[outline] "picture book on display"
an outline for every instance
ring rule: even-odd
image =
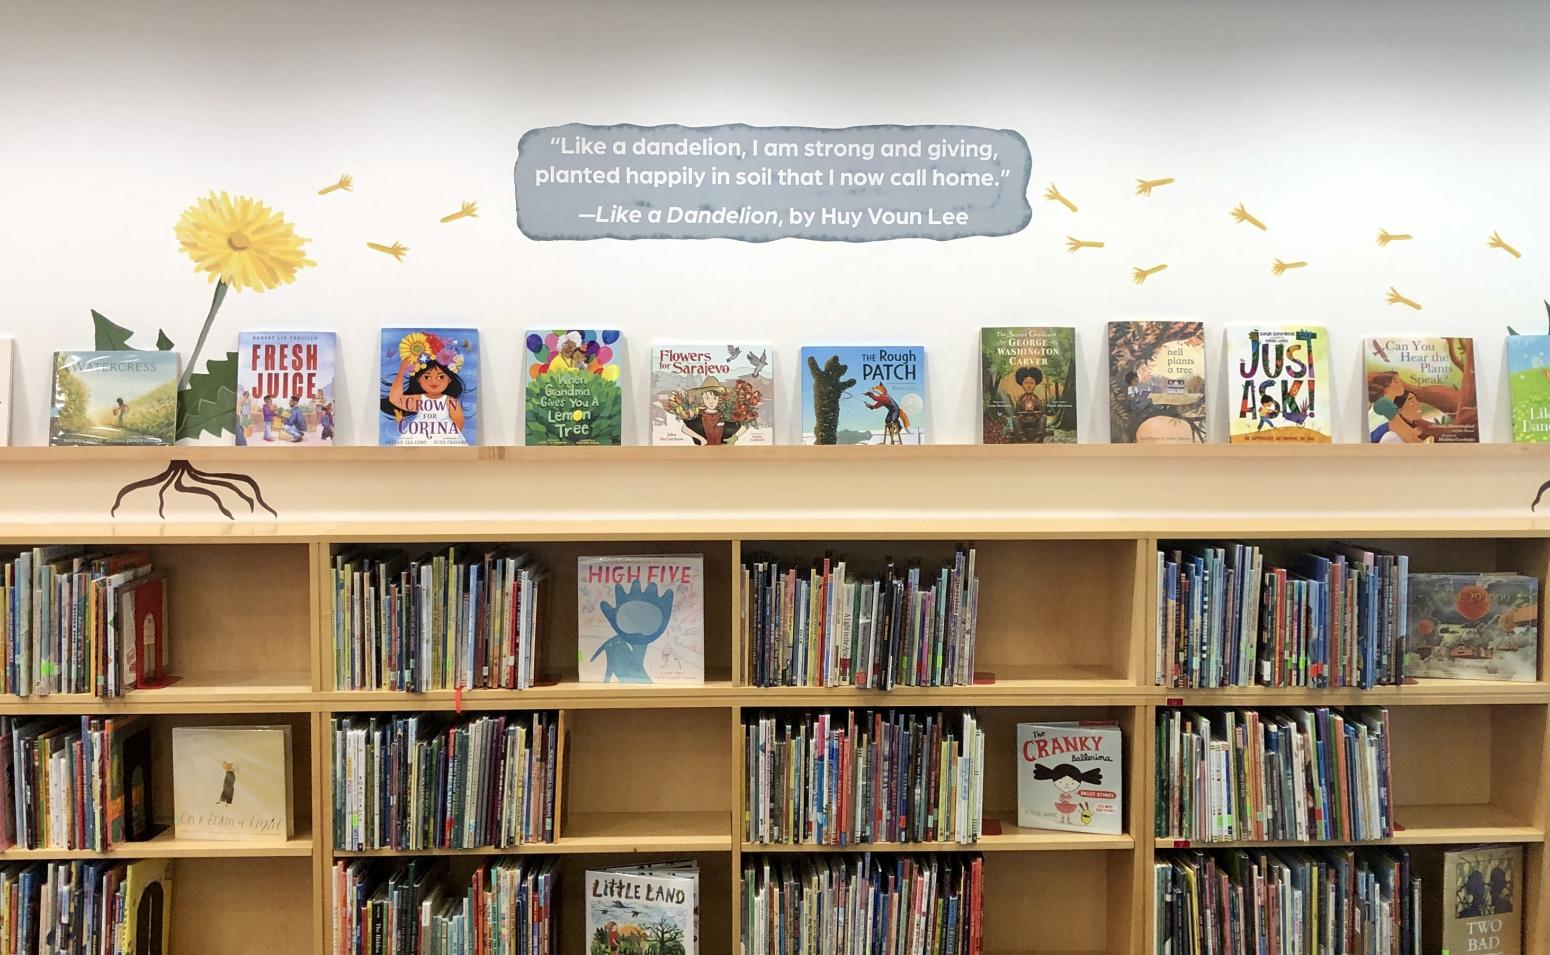
[[[525,392],[525,444],[530,445],[621,445],[622,433],[623,340],[618,330],[542,329],[529,331],[526,337],[527,382]]]
[[[51,445],[172,445],[176,438],[178,354],[170,351],[61,351],[54,354],[49,433]]]
[[[982,442],[986,444],[1019,443],[1077,443],[1076,335],[1073,327],[989,327],[981,329]]]
[[[925,348],[920,346],[805,346],[801,351],[803,445],[863,444],[928,444],[930,439]]]
[[[0,337],[0,446],[8,446],[10,442],[14,355],[14,339],[7,337]]]
[[[1508,573],[1416,573],[1409,576],[1408,615],[1410,629],[1406,665],[1407,676],[1452,679],[1501,680],[1534,682],[1538,677],[1537,626],[1539,602],[1537,578]]]
[[[1328,332],[1320,325],[1288,325],[1284,326],[1242,326],[1228,329],[1226,339],[1229,392],[1227,397],[1231,442],[1331,443],[1332,430],[1328,385],[1320,389],[1319,382],[1329,376]]]
[[[1202,322],[1119,321],[1108,323],[1108,383],[1111,443],[1204,443],[1207,437],[1205,340]]]
[[[285,841],[293,835],[291,768],[291,729],[290,725],[253,726],[216,727],[175,726],[172,730],[175,834],[178,839],[208,840]]]
[[[656,445],[770,445],[774,443],[774,389],[772,369],[773,349],[766,343],[718,344],[657,344],[651,351],[651,444]]]
[[[170,921],[173,863],[172,859],[146,859],[128,863],[124,878],[123,934],[124,944],[122,951],[131,955],[167,955],[170,951],[171,926]]]
[[[1116,834],[1123,831],[1123,775],[1121,730],[1115,723],[1056,722],[1052,723],[1021,723],[1017,725],[1018,753],[1018,822],[1019,827]]]
[[[1480,441],[1473,345],[1471,337],[1389,337],[1365,338],[1363,347],[1367,405],[1366,428],[1370,443],[1474,443]]]
[[[699,924],[699,869],[693,860],[668,863],[639,865],[585,871],[587,953],[607,954],[632,952],[697,955]]]
[[[1449,850],[1443,854],[1443,883],[1438,904],[1442,914],[1441,952],[1457,955],[1468,953],[1488,953],[1492,955],[1521,955],[1523,939],[1523,908],[1534,900],[1525,890],[1522,845],[1491,845]]]
[[[579,680],[584,683],[703,683],[705,654],[703,574],[703,554],[578,557],[577,599],[578,653]]]
[[[1550,335],[1509,335],[1506,346],[1513,441],[1518,442],[1550,442]]]
[[[237,376],[238,380],[235,438],[237,446],[297,443],[331,446],[334,442],[334,385],[337,339],[334,332],[248,331],[239,336]]]
[[[380,364],[380,404],[378,442],[380,446],[470,446],[478,444],[477,402],[479,367],[479,333],[477,329],[435,328],[384,328],[381,333]]]

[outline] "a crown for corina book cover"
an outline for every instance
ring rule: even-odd
[[[1411,573],[1408,577],[1408,630],[1405,667],[1406,676],[1451,679],[1501,680],[1534,682],[1538,677],[1537,627],[1539,603],[1537,578],[1507,573],[1462,574],[1458,573]]]
[[[930,432],[925,349],[920,346],[806,346],[801,351],[803,423],[802,440],[805,445],[885,445],[929,443]]]
[[[337,337],[333,332],[248,331],[239,335],[236,444],[240,446],[288,444],[330,445],[334,444],[334,385]]]
[[[1507,340],[1508,376],[1513,442],[1550,442],[1550,335],[1510,335]]]
[[[705,662],[703,554],[578,557],[577,608],[579,681],[586,683],[703,683]]]
[[[170,351],[63,351],[55,353],[49,433],[51,445],[172,445],[176,439],[178,354]]]
[[[1107,324],[1109,362],[1108,379],[1111,443],[1204,443],[1207,437],[1205,340],[1201,321],[1116,321]]]
[[[772,350],[767,343],[744,343],[739,344],[659,343],[651,351],[651,444],[656,445],[772,445],[774,441],[773,377],[771,367]]]
[[[1422,337],[1390,336],[1369,338],[1363,341],[1367,407],[1366,427],[1370,443],[1475,443],[1479,441],[1476,383],[1472,338],[1463,337]]]
[[[1076,443],[1078,438],[1076,372],[1076,335],[1073,327],[987,327],[981,329],[982,442],[986,444],[1023,443]]]
[[[1523,849],[1521,845],[1490,845],[1451,850],[1443,853],[1443,882],[1439,903],[1442,925],[1441,953],[1456,955],[1521,955],[1523,940],[1523,908],[1533,900],[1525,891],[1523,875]]]
[[[1226,357],[1229,381],[1228,408],[1231,442],[1331,443],[1332,421],[1328,383],[1320,384],[1329,375],[1328,334],[1323,326],[1307,325],[1263,326],[1229,328],[1226,335]]]
[[[470,446],[478,444],[477,398],[479,367],[479,330],[468,328],[384,328],[381,333],[380,363],[379,446]]]
[[[618,330],[547,329],[529,331],[526,337],[527,379],[525,394],[525,443],[529,445],[620,445],[622,437],[622,336]]]

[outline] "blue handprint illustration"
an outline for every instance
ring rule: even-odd
[[[592,660],[603,654],[607,658],[603,682],[653,682],[645,669],[646,649],[665,632],[670,622],[674,596],[673,589],[660,589],[655,582],[643,589],[637,579],[628,590],[622,585],[615,584],[614,603],[602,602],[599,609],[614,631],[614,635],[604,642],[593,655]]]

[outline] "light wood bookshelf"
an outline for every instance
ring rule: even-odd
[[[702,951],[715,955],[738,951],[738,878],[743,860],[763,853],[975,850],[986,856],[985,933],[991,955],[1115,955],[1151,952],[1152,860],[1175,843],[1152,837],[1156,712],[1172,706],[1382,705],[1392,712],[1397,833],[1384,843],[1414,848],[1436,899],[1440,847],[1487,842],[1521,843],[1527,851],[1525,952],[1550,951],[1550,864],[1543,845],[1550,822],[1550,682],[1503,684],[1431,680],[1371,690],[1174,690],[1152,686],[1152,555],[1160,539],[1231,537],[1273,544],[1325,537],[1370,542],[1412,554],[1412,570],[1512,569],[1550,582],[1550,520],[1534,515],[1482,511],[1420,518],[1315,512],[1296,516],[1169,511],[1146,516],[959,516],[936,505],[913,515],[608,519],[468,519],[407,523],[386,520],[190,522],[106,521],[0,524],[0,545],[85,542],[114,547],[147,546],[170,573],[174,685],[107,701],[80,696],[0,697],[0,714],[148,713],[159,731],[154,783],[159,815],[171,812],[170,726],[198,723],[289,721],[295,735],[296,836],[276,844],[180,841],[169,832],[107,855],[174,858],[173,951],[181,955],[329,953],[329,874],[335,859],[402,853],[335,851],[330,810],[329,721],[336,714],[406,711],[554,710],[562,717],[567,759],[555,843],[437,853],[466,868],[480,857],[514,853],[556,855],[561,867],[561,952],[584,952],[582,874],[589,866],[692,857],[702,865]],[[742,842],[742,720],[759,709],[871,707],[977,707],[988,734],[984,806],[995,831],[976,845],[768,846]],[[957,543],[976,544],[983,584],[977,668],[995,679],[969,687],[867,690],[751,687],[742,683],[743,649],[735,644],[740,562],[755,552],[809,557],[832,549],[861,564],[886,554],[936,559]],[[350,692],[332,687],[329,565],[342,546],[509,542],[536,552],[554,574],[541,654],[554,679],[528,691]],[[707,682],[702,686],[613,687],[578,684],[575,677],[574,562],[579,554],[690,552],[706,555]],[[1052,718],[1114,718],[1126,731],[1126,828],[1118,837],[1049,832],[1015,826],[1014,734],[1016,722]],[[303,476],[320,460],[364,480],[388,459],[377,449],[341,448],[323,453],[176,449],[209,462],[272,460]],[[150,464],[169,455],[111,449],[11,449],[0,453],[0,468],[78,470],[88,459]],[[1048,455],[1049,467],[1107,468],[1138,459],[1164,469],[1180,452],[1081,445]],[[480,448],[435,457],[523,469],[559,459],[554,449]],[[908,449],[923,465],[1000,461],[1014,475],[1027,459],[997,448]],[[563,449],[648,469],[670,457],[660,449]],[[847,473],[876,449],[770,449],[789,462],[816,450]],[[1369,448],[1340,447],[1320,465],[1328,474],[1372,457]],[[1233,456],[1275,454],[1222,446],[1197,449],[1230,473]],[[93,857],[91,853],[8,850],[0,861]],[[1525,461],[1519,448],[1478,448],[1484,461]],[[750,462],[755,449],[729,449]]]

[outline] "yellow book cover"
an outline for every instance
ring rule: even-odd
[[[1320,325],[1260,325],[1229,328],[1226,334],[1227,394],[1230,440],[1234,443],[1331,443],[1333,417],[1327,380],[1330,373],[1327,330]]]
[[[167,955],[170,951],[170,914],[172,883],[172,861],[168,859],[145,859],[127,865],[124,886],[125,911],[122,951],[128,955]]]

